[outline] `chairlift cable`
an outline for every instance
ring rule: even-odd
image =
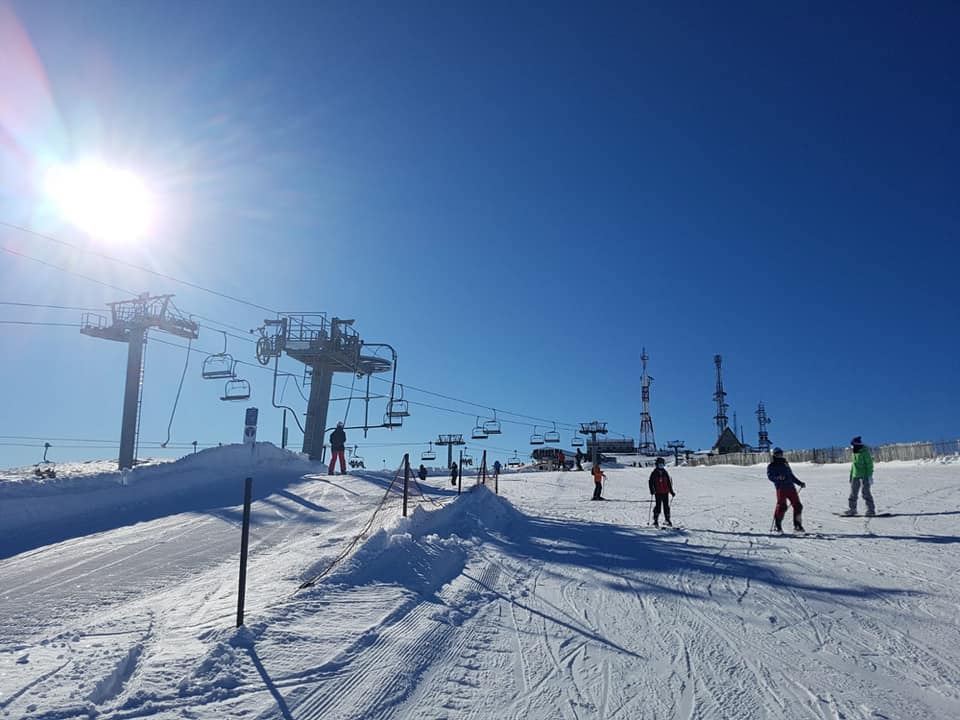
[[[171,438],[171,429],[178,403],[189,364],[191,346],[192,342],[192,338],[188,338],[187,351],[185,355],[185,360],[175,399],[171,413],[170,419],[168,423],[166,440],[161,444],[160,448],[166,448]]]
[[[80,252],[92,254],[103,259],[195,289],[226,299],[271,313],[276,314],[276,310],[181,279],[146,267],[140,266],[89,248],[84,248],[51,235],[39,232],[23,226],[0,220],[0,226],[42,238]],[[31,259],[35,259],[4,247],[2,249]],[[86,278],[99,282],[101,282],[92,278]],[[43,261],[37,261],[46,264],[50,264]],[[57,268],[68,272],[72,271]]]

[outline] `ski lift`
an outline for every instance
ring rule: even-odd
[[[244,379],[234,377],[226,382],[223,393],[220,399],[224,401],[235,401],[246,400],[250,398],[251,392],[250,383]]]
[[[472,439],[487,439],[489,434],[486,430],[483,423],[482,424],[478,415],[476,425],[473,429],[471,436]]]
[[[350,467],[353,468],[365,469],[364,459],[358,452],[356,444],[350,453],[351,455],[349,462]]]
[[[508,458],[507,465],[511,467],[521,466],[522,462],[515,449],[513,457]]]
[[[576,447],[584,447],[584,439],[575,433],[570,442],[571,446]]]
[[[402,384],[398,386],[400,387],[399,397],[393,399],[388,402],[387,411],[387,415],[392,418],[400,418],[409,416],[409,411],[408,402],[403,397],[403,386]]]
[[[551,431],[546,431],[543,436],[544,442],[549,444],[550,443],[560,443],[561,439],[556,427],[556,423],[554,423],[554,429]]]
[[[421,461],[436,461],[436,453],[433,449],[433,445],[432,440],[429,444],[429,448],[427,451],[423,451],[421,455]]]
[[[544,436],[536,432],[538,426],[534,426],[534,433],[530,437],[530,445],[544,445]]]
[[[34,473],[38,478],[51,479],[56,477],[55,467],[53,462],[47,459],[47,452],[51,446],[49,442],[44,442],[44,452],[42,461],[34,466]]]
[[[202,364],[202,375],[203,379],[216,379],[235,378],[235,366],[236,362],[232,356],[226,352],[227,344],[227,334],[222,330],[224,337],[224,349],[222,352],[210,355],[205,358]]]
[[[483,425],[483,429],[486,434],[489,435],[501,434],[501,426],[496,416],[496,410],[493,408],[493,418],[485,421]]]
[[[401,427],[403,420],[401,416],[395,416],[391,415],[388,410],[388,412],[384,414],[383,422],[382,426],[391,429],[397,427]]]
[[[462,466],[473,466],[473,459],[471,455],[464,453],[461,457],[461,462]]]

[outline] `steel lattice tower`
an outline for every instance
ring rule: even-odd
[[[722,359],[720,354],[714,355],[714,361],[716,368],[716,391],[713,397],[717,405],[717,413],[714,418],[717,426],[718,437],[722,434],[728,423],[728,418],[725,412],[729,407],[725,400],[726,393],[723,389],[721,367]]]
[[[769,439],[766,427],[772,420],[767,416],[763,402],[760,402],[756,414],[758,417],[759,428],[758,439],[758,449],[763,452],[769,451],[771,447],[771,442]]]
[[[641,356],[642,366],[642,410],[640,430],[640,439],[638,450],[644,453],[656,453],[656,447],[652,420],[649,409],[650,393],[650,384],[654,379],[647,375],[646,368],[648,357],[643,347]]]

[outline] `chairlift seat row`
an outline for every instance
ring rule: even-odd
[[[558,431],[546,431],[543,436],[544,443],[559,443],[561,440],[560,435]]]
[[[227,401],[237,401],[249,399],[251,393],[250,384],[247,380],[235,378],[227,381],[225,385],[223,394],[220,400]]]
[[[488,435],[501,434],[501,428],[499,420],[489,420],[483,423],[483,429]]]
[[[201,371],[203,379],[222,379],[235,377],[235,368],[236,362],[229,354],[223,353],[218,353],[205,358],[203,362]]]

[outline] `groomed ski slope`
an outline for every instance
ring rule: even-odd
[[[30,469],[0,473],[0,718],[324,718],[845,718],[960,718],[960,632],[957,621],[960,524],[960,463],[878,463],[874,491],[878,507],[895,517],[844,519],[831,514],[845,505],[848,466],[793,466],[804,481],[805,526],[823,537],[775,537],[769,533],[774,494],[762,467],[670,468],[675,480],[674,532],[648,528],[647,469],[607,469],[606,502],[591,502],[588,473],[528,472],[502,476],[499,497],[484,487],[457,497],[445,476],[429,477],[407,520],[400,518],[401,498],[391,493],[378,513],[394,473],[369,472],[331,477],[316,474],[321,467],[262,444],[253,463],[243,447],[215,449],[171,463],[136,468],[121,487],[119,475],[100,466],[59,467],[57,481],[22,480]],[[234,628],[243,476],[255,477],[245,628]],[[315,586],[298,591],[299,583],[326,570],[372,518],[368,535]]]

